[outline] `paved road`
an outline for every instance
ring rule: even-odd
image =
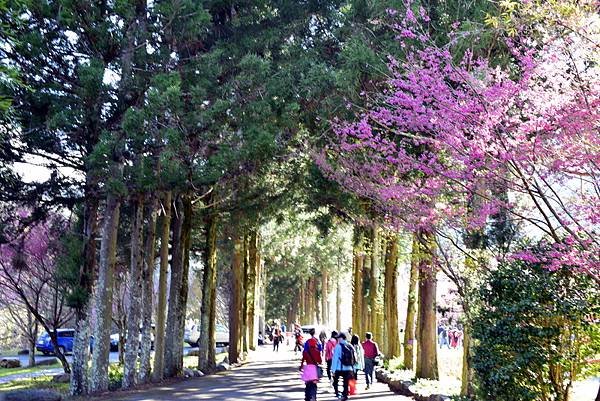
[[[274,354],[267,346],[258,351],[252,354],[252,362],[242,367],[221,374],[188,380],[150,389],[140,390],[125,394],[112,394],[105,400],[136,401],[187,401],[202,400],[225,401],[256,400],[266,401],[273,400],[304,400],[304,384],[300,381],[298,372],[299,360],[292,351],[282,351]],[[360,378],[358,386],[361,394],[354,395],[351,400],[409,401],[409,398],[398,396],[390,392],[385,384],[377,384],[368,391],[364,391],[364,378]],[[318,400],[335,400],[333,392],[325,378],[319,385]]]

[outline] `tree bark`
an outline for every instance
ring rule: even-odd
[[[369,254],[365,253],[363,260],[363,267],[362,282],[363,294],[360,300],[362,307],[362,315],[360,320],[359,333],[365,334],[367,331],[371,331],[370,326],[370,294],[371,266],[371,258]],[[366,237],[367,246],[366,247],[368,253],[369,251],[369,246],[370,238]]]
[[[247,324],[249,336],[249,347],[251,350],[255,350],[258,344],[257,339],[256,314],[257,300],[257,284],[259,276],[260,260],[260,255],[259,251],[260,241],[258,230],[254,229],[250,232],[249,251],[249,263],[248,278],[247,301]]]
[[[341,283],[341,279],[338,275],[336,282],[337,280],[336,287],[336,327],[337,329],[341,329],[341,310],[342,296]]]
[[[380,257],[379,252],[380,240],[379,229],[375,224],[371,229],[371,236],[370,240],[371,244],[371,253],[370,257],[371,259],[370,280],[369,297],[368,301],[370,306],[369,326],[372,333],[374,338],[383,339],[378,323],[378,318],[380,306],[379,298],[380,292],[379,280],[380,276],[380,270],[379,265]]]
[[[321,322],[323,326],[328,327],[330,322],[329,323],[328,298],[329,291],[328,284],[328,275],[327,271],[322,271],[321,282],[321,306],[322,322]]]
[[[142,281],[142,337],[140,361],[140,367],[138,381],[141,383],[147,383],[151,377],[151,353],[153,332],[152,327],[153,297],[154,299],[154,281],[153,281],[155,262],[156,226],[158,203],[158,197],[151,195],[151,199],[147,206],[146,214],[148,217],[144,250],[144,262],[141,281]]]
[[[471,335],[471,330],[468,323],[463,326],[463,366],[461,378],[461,396],[472,398],[475,394],[474,381],[474,376],[473,369],[471,365],[472,354]]]
[[[404,347],[403,352],[404,356],[403,360],[405,369],[414,369],[414,347],[416,339],[415,323],[417,308],[417,284],[419,280],[419,242],[417,234],[413,234],[411,257],[411,263],[406,318],[404,333]]]
[[[385,334],[387,349],[385,354],[391,357],[400,356],[399,321],[398,314],[397,281],[398,251],[398,238],[396,234],[392,234],[388,240],[386,248],[385,269]]]
[[[185,322],[188,298],[189,280],[190,255],[191,249],[191,239],[193,216],[193,207],[191,198],[187,196],[183,198],[184,218],[182,229],[183,263],[182,278],[182,284],[180,288],[178,313],[177,320],[178,326],[177,338],[175,344],[183,344],[185,329]],[[177,368],[179,372],[183,372],[183,347],[176,347],[177,355]]]
[[[232,258],[231,290],[230,297],[229,322],[229,359],[230,363],[236,363],[240,361],[241,345],[241,305],[242,299],[241,295],[243,275],[243,238],[237,233],[233,240],[234,248]]]
[[[242,358],[245,359],[248,352],[248,328],[247,324],[248,306],[248,282],[249,260],[249,237],[247,233],[244,235],[243,268],[243,273],[241,295],[241,315],[240,319],[242,347]]]
[[[122,387],[124,389],[132,387],[136,384],[137,367],[137,363],[139,347],[139,330],[141,318],[141,303],[143,256],[142,252],[143,234],[143,214],[144,204],[142,195],[139,193],[134,201],[134,221],[132,226],[131,239],[131,254],[128,287],[128,303],[129,311],[127,315],[127,339],[125,347],[125,360]]]
[[[38,325],[31,312],[28,309],[27,312],[28,344],[28,367],[34,367],[36,362],[35,360],[36,342],[38,335]]]
[[[304,322],[305,320],[306,322],[306,311],[305,280],[301,279],[300,287],[299,292],[299,313],[298,313],[300,321]]]
[[[172,195],[170,191],[164,193],[163,206],[163,214],[161,230],[160,265],[158,295],[156,316],[155,352],[153,372],[153,381],[159,381],[163,380],[164,366],[165,322],[166,315],[167,279],[169,256],[169,241],[170,233],[171,213]]]
[[[417,358],[416,377],[435,380],[439,378],[437,359],[437,330],[436,307],[436,290],[437,282],[436,275],[437,271],[435,257],[435,241],[432,233],[421,231],[419,234],[419,278],[418,339]]]
[[[361,324],[363,316],[363,264],[364,260],[363,247],[363,242],[362,229],[358,226],[354,226],[353,251],[353,288],[352,317],[352,322],[353,332],[361,336],[364,334],[361,329]],[[342,330],[341,326],[337,329]]]
[[[167,320],[164,356],[164,377],[174,377],[180,374],[177,369],[177,348],[181,348],[182,344],[177,344],[179,328],[179,323],[178,319],[181,314],[180,307],[180,292],[183,282],[183,252],[182,245],[183,209],[183,204],[181,196],[179,195],[175,197],[174,204],[175,208],[173,213],[172,226],[171,270],[167,311]]]
[[[88,173],[86,179],[83,233],[84,237],[83,256],[83,262],[80,267],[78,289],[86,294],[86,298],[83,303],[75,308],[75,335],[73,349],[72,371],[69,391],[70,395],[80,395],[88,393],[88,367],[90,340],[90,324],[88,320],[90,304],[89,296],[91,296],[96,266],[96,239],[98,232],[98,199],[95,193],[97,182],[92,173]]]
[[[98,271],[98,278],[95,291],[95,301],[96,319],[93,330],[94,340],[94,345],[92,359],[90,391],[95,392],[108,391],[108,369],[110,348],[110,330],[112,318],[113,280],[117,243],[117,235],[119,222],[121,201],[118,194],[110,192],[107,196],[105,215],[103,225]],[[122,162],[115,162],[111,167],[111,176],[118,180],[122,177],[123,166]]]
[[[203,277],[202,305],[201,310],[201,331],[199,349],[199,361],[198,368],[205,373],[212,373],[216,368],[215,339],[216,299],[217,263],[217,251],[216,244],[218,216],[211,210],[207,216],[206,229],[205,266]],[[214,190],[210,202],[215,203]]]

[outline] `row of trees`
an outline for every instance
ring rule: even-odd
[[[474,318],[471,298],[482,273],[508,257],[544,265],[549,270],[571,269],[573,273],[584,275],[598,284],[597,219],[598,188],[597,171],[598,140],[596,104],[599,99],[597,57],[599,31],[594,4],[507,4],[500,18],[489,16],[487,23],[504,28],[513,37],[488,49],[463,48],[473,37],[456,25],[445,41],[432,28],[440,23],[436,8],[420,7],[416,1],[402,11],[392,10],[383,22],[396,31],[403,50],[402,58],[390,57],[388,81],[380,88],[368,94],[370,103],[357,122],[338,123],[331,145],[316,158],[325,173],[348,190],[369,201],[386,224],[414,232],[413,258],[418,278],[417,377],[437,379],[435,328],[436,271],[440,267],[457,285],[466,317],[463,395],[473,395],[471,328]],[[516,231],[544,237],[546,253],[514,248]],[[358,271],[366,264],[356,251],[355,263],[357,293],[362,292]],[[448,255],[448,247],[440,244],[441,239],[459,249],[463,256],[457,259]],[[404,342],[406,363],[411,367],[410,340]],[[355,320],[370,321],[357,310]],[[374,231],[366,236],[372,244],[377,236]],[[569,391],[557,390],[561,397]]]
[[[12,98],[12,109],[4,107],[1,143],[2,219],[14,221],[3,227],[2,242],[14,249],[40,221],[69,209],[73,215],[60,246],[60,287],[75,317],[76,337],[71,379],[73,395],[106,390],[116,270],[126,271],[126,332],[123,387],[182,374],[181,346],[188,302],[190,260],[197,254],[202,261],[199,368],[208,373],[215,368],[216,281],[230,265],[230,360],[236,362],[255,344],[264,285],[269,281],[266,303],[274,317],[341,324],[342,272],[353,278],[352,326],[355,332],[374,331],[390,356],[404,355],[405,365],[424,378],[438,378],[436,351],[436,276],[440,269],[456,283],[468,324],[474,320],[473,292],[484,272],[509,257],[539,262],[554,270],[567,265],[597,281],[597,132],[597,25],[591,4],[461,2],[275,1],[145,1],[105,2],[63,1],[29,2],[16,0],[1,4],[2,73],[11,79],[2,81],[2,98]],[[411,249],[404,344],[400,351],[396,280],[400,250]],[[515,250],[515,238],[529,232],[548,237],[548,253]],[[463,394],[472,394],[470,325],[466,325]],[[14,171],[15,163],[41,164],[50,173],[47,179],[23,177]],[[315,216],[310,224],[273,228],[299,212]],[[301,229],[314,239],[301,244],[286,243],[286,236]],[[152,321],[156,324],[154,360],[150,350]],[[14,275],[15,257],[9,256],[5,271]],[[352,237],[338,227],[342,222],[352,226]],[[94,347],[88,372],[89,342],[93,334]],[[327,301],[335,290],[335,315]],[[15,209],[30,211],[15,221]],[[60,325],[45,319],[50,333]]]
[[[357,87],[337,79],[354,71],[355,48],[346,49],[341,38],[369,16],[359,15],[364,6],[333,1],[306,5],[291,1],[263,2],[149,2],[142,0],[114,3],[55,1],[42,2],[13,1],[3,4],[1,19],[3,71],[16,71],[19,79],[3,88],[3,95],[13,98],[9,124],[3,126],[2,144],[3,182],[3,218],[9,220],[18,207],[30,211],[30,217],[14,219],[2,240],[9,245],[22,239],[25,228],[53,213],[73,212],[59,262],[62,293],[75,316],[76,337],[71,367],[64,362],[66,371],[71,371],[71,391],[74,395],[108,389],[109,337],[113,323],[116,273],[127,278],[124,304],[127,308],[123,387],[182,373],[182,344],[191,254],[201,253],[203,269],[199,368],[208,372],[215,368],[214,341],[218,236],[225,234],[232,237],[231,265],[234,276],[233,304],[237,313],[231,317],[232,361],[254,342],[253,313],[260,274],[258,226],[285,204],[299,200],[298,189],[305,187],[306,153],[300,152],[329,121],[343,94],[351,95]],[[38,164],[49,173],[47,179],[16,172],[14,163]],[[155,358],[151,360],[151,321],[156,321]],[[159,266],[156,295],[153,291],[155,262]],[[53,334],[60,324],[54,322],[44,328]],[[89,355],[90,337],[93,337],[93,354]]]

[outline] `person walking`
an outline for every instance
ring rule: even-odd
[[[331,334],[331,338],[327,342],[325,345],[325,355],[327,374],[328,378],[331,384],[332,378],[332,371],[331,369],[332,365],[332,361],[334,349],[338,343],[338,338],[337,340],[338,335],[337,331],[333,330]]]
[[[333,385],[336,397],[340,398],[340,400],[344,401],[348,399],[349,387],[349,381],[353,373],[356,360],[354,349],[351,345],[346,342],[346,336],[343,332],[338,335],[338,343],[334,349],[331,368],[334,373],[334,381]],[[338,386],[340,376],[343,380],[343,392],[340,394]]]
[[[295,344],[294,351],[295,353],[302,350],[303,344],[304,344],[302,335],[302,331],[298,328],[299,329],[296,329],[294,333],[295,339]]]
[[[315,329],[313,327],[308,331],[311,337],[305,341],[300,367],[300,371],[302,371],[302,377],[305,382],[305,401],[316,401],[317,397],[317,384],[319,381],[319,368],[322,361],[321,356],[322,348],[321,344],[315,336]],[[303,368],[305,361],[307,366]]]
[[[280,333],[279,329],[275,329],[274,331],[273,338],[273,350],[274,352],[278,352],[280,343],[282,339],[281,333]]]
[[[448,339],[448,332],[446,326],[445,326],[441,324],[438,327],[438,340],[440,349],[442,349],[444,345],[445,346],[449,349],[450,347]]]
[[[354,366],[354,379],[358,381],[358,371],[364,371],[365,367],[364,351],[359,339],[358,335],[354,334],[351,338],[351,344],[354,349],[356,358],[356,363]]]
[[[379,348],[377,343],[372,340],[372,333],[368,331],[365,335],[366,340],[362,344],[364,352],[364,369],[366,380],[366,390],[368,390],[373,383],[373,372],[375,364],[375,360],[380,354]]]

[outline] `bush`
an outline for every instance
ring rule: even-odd
[[[108,370],[109,386],[109,390],[112,391],[118,390],[122,387],[123,375],[123,366],[116,364],[110,364]]]
[[[403,370],[404,366],[403,359],[399,357],[394,357],[396,358],[388,359],[386,358],[383,363],[384,368],[392,372],[399,370]]]
[[[594,321],[600,314],[600,300],[596,286],[590,278],[565,267],[555,271],[549,271],[539,264],[516,260],[502,265],[496,270],[489,273],[479,293],[478,309],[473,324],[474,352],[473,363],[477,376],[479,394],[482,399],[500,401],[535,401],[542,400],[565,401],[573,381],[587,373],[585,360],[600,352],[599,327]]]

